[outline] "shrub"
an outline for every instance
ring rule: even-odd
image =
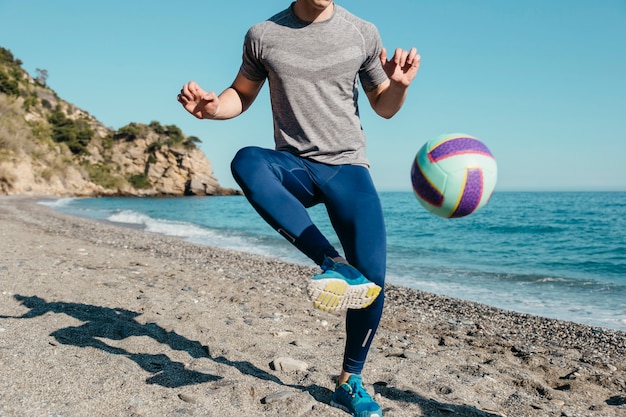
[[[165,127],[165,134],[167,137],[166,144],[170,146],[180,144],[182,144],[184,140],[184,136],[180,128],[174,125],[169,125]]]
[[[152,155],[157,151],[158,151],[162,148],[163,144],[160,142],[156,141],[149,144],[146,150],[146,152]]]
[[[150,183],[148,179],[148,176],[144,173],[140,173],[142,174],[131,175],[128,179],[128,181],[134,188],[139,189],[144,189],[151,188],[152,185]]]
[[[190,136],[183,142],[183,146],[187,149],[192,149],[197,147],[197,145],[196,144],[201,142],[201,141],[198,137],[194,136]]]
[[[4,71],[0,70],[0,92],[10,95],[15,96],[19,96],[19,85],[17,80],[11,77]]]
[[[124,179],[118,176],[111,172],[111,168],[105,164],[94,164],[84,163],[83,167],[89,176],[90,180],[94,183],[103,187],[107,189],[120,189],[125,183]]]
[[[70,150],[75,154],[89,154],[86,148],[94,135],[94,131],[86,120],[74,120],[67,118],[58,105],[57,108],[49,115],[48,120],[52,127],[52,137],[55,142],[60,143],[66,143]]]
[[[0,63],[16,63],[16,62],[13,55],[11,51],[5,48],[1,47],[0,48]]]
[[[42,142],[49,142],[52,136],[51,129],[50,125],[42,122],[31,122],[30,125],[33,136],[37,139]]]
[[[165,130],[161,124],[157,121],[152,121],[149,125],[149,126],[155,133],[160,134],[164,134],[165,132]]]
[[[116,131],[114,135],[114,139],[125,139],[128,141],[133,141],[139,136],[143,134],[143,130],[142,126],[136,123],[131,123]]]
[[[103,149],[108,150],[112,149],[114,144],[114,139],[112,135],[108,134],[107,136],[102,139],[102,143]]]
[[[23,103],[23,106],[24,110],[28,111],[33,107],[37,106],[38,99],[37,95],[33,93],[27,96]]]

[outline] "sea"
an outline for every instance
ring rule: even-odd
[[[626,331],[626,192],[495,192],[487,205],[471,215],[455,219],[439,218],[426,211],[410,192],[380,192],[387,227],[388,257],[387,282],[402,286],[477,302],[504,309],[595,326]],[[40,202],[62,212],[175,237],[199,244],[272,257],[299,264],[314,266],[310,260],[301,254],[264,222],[242,196],[211,197],[151,198],[69,198]],[[341,247],[329,222],[323,204],[309,209],[312,218],[333,244]]]

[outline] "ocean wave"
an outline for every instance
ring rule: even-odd
[[[71,205],[78,198],[69,197],[65,197],[67,198],[63,198],[51,200],[46,200],[38,201],[38,204],[61,210],[62,209]]]
[[[222,240],[228,238],[232,239],[232,236],[220,235],[214,231],[188,222],[167,220],[152,217],[148,215],[131,210],[119,210],[109,216],[106,220],[116,223],[141,226],[147,231],[174,237],[212,242],[216,239]]]
[[[118,210],[108,216],[107,220],[114,223],[126,225],[139,226],[144,230],[150,232],[178,238],[207,246],[277,258],[290,262],[303,263],[304,258],[300,256],[295,256],[292,247],[281,238],[269,239],[259,235],[248,234],[230,229],[213,229],[188,222],[167,220],[153,217],[133,210]]]
[[[112,222],[125,224],[142,225],[147,226],[152,220],[149,216],[130,210],[121,210],[109,216],[107,219]]]

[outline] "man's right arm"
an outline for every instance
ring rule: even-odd
[[[184,85],[178,97],[178,100],[188,112],[197,118],[201,119],[224,120],[233,118],[239,115],[245,111],[252,105],[264,83],[250,80],[239,73],[231,86],[225,90],[218,96],[213,92],[207,92],[201,88],[198,84],[192,81]]]

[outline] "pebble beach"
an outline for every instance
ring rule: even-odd
[[[343,352],[344,316],[315,310],[306,295],[306,281],[318,270],[263,257],[204,246],[169,237],[58,213],[29,197],[0,197],[0,416],[146,416],[309,416],[340,417],[348,414],[329,405]],[[383,318],[363,373],[367,389],[381,404],[385,417],[417,416],[626,416],[626,333],[523,314],[388,284]]]

